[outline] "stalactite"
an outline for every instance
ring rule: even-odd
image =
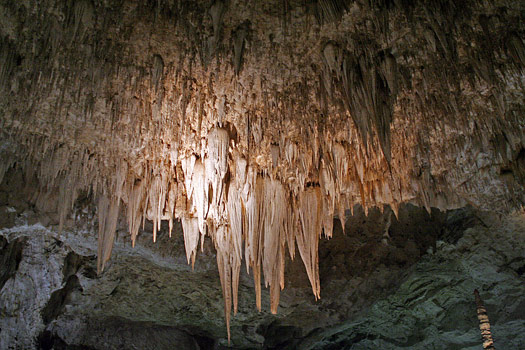
[[[99,199],[98,206],[99,223],[98,256],[97,270],[99,274],[104,270],[105,264],[109,261],[114,242],[116,229],[118,218],[118,214],[120,202],[115,198],[109,198],[102,194]]]
[[[144,210],[144,202],[146,191],[145,181],[138,179],[132,181],[129,185],[131,188],[128,189],[129,197],[127,205],[127,215],[129,232],[131,236],[132,245],[135,246],[136,239],[137,237]]]
[[[0,88],[3,93],[7,93],[11,88],[10,83],[12,74],[16,65],[16,59],[17,61],[16,52],[12,43],[11,43],[3,37],[0,37]]]
[[[245,255],[247,270],[251,267],[253,275],[256,297],[256,306],[259,311],[261,310],[261,281],[260,277],[261,259],[261,234],[263,222],[260,216],[260,199],[263,193],[263,180],[250,168],[248,171],[247,185],[244,190],[244,205],[246,209],[246,222]]]
[[[163,76],[164,68],[164,62],[161,56],[157,54],[153,56],[152,81],[152,85],[157,89],[159,88],[159,85]]]
[[[313,293],[316,299],[320,298],[319,267],[318,266],[318,244],[320,236],[322,224],[321,214],[322,206],[321,194],[319,187],[312,187],[300,193],[297,205],[301,227],[296,232],[296,237],[297,245],[311,284]]]
[[[224,311],[226,323],[228,339],[229,343],[231,338],[230,327],[231,310],[232,296],[232,271],[229,262],[229,247],[227,244],[227,233],[225,227],[221,226],[213,235],[215,236],[217,253],[217,266],[218,266],[224,302]]]
[[[232,282],[233,298],[234,314],[237,313],[238,307],[238,290],[239,278],[242,255],[242,247],[246,217],[242,197],[242,192],[246,179],[246,161],[242,158],[238,157],[235,161],[235,176],[229,188],[227,202],[227,209],[229,217],[231,240],[231,247],[230,251],[232,264]]]
[[[191,191],[189,191],[191,194],[190,200],[192,204],[191,212],[194,212],[198,220],[198,226],[202,237],[206,234],[206,217],[208,210],[208,194],[209,188],[206,187],[206,173],[204,165],[199,158],[195,163],[191,179]]]
[[[245,21],[236,29],[233,35],[234,39],[233,43],[234,63],[234,69],[236,74],[239,74],[242,68],[243,60],[243,56],[245,48],[245,42],[249,33],[250,27],[250,21]]]
[[[218,128],[213,128],[208,134],[207,142],[208,140],[207,154],[205,161],[205,178],[206,176],[204,187],[207,189],[211,188],[213,192],[206,197],[211,198],[207,215],[209,217],[216,222],[219,222],[224,215],[222,211],[224,207],[223,200],[224,179],[228,170],[228,154],[229,136],[226,130]]]
[[[171,181],[169,187],[169,191],[166,205],[164,213],[165,213],[165,217],[167,217],[169,222],[169,236],[171,239],[173,228],[173,219],[176,214],[175,215],[176,207],[176,202],[178,194],[177,182],[175,181]]]
[[[323,223],[323,230],[325,237],[331,237],[333,229],[333,218],[335,214],[336,195],[335,182],[333,174],[332,164],[330,162],[321,160],[320,179],[320,185],[323,195],[323,213],[322,217]],[[345,218],[341,218],[341,222],[343,222]]]
[[[225,2],[218,0],[213,2],[208,12],[211,18],[213,27],[213,36],[214,37],[210,38],[211,42],[210,49],[208,54],[211,56],[215,54],[219,42],[220,42],[223,23],[223,18],[226,8]]]
[[[181,221],[183,230],[184,240],[188,265],[191,260],[192,269],[194,266],[196,254],[198,246],[200,232],[199,227],[199,220],[196,218],[188,217],[190,218],[182,217]]]
[[[279,181],[266,178],[260,183],[263,188],[261,192],[259,219],[262,226],[261,236],[262,250],[262,265],[264,278],[266,287],[270,286],[270,301],[272,313],[276,313],[279,300],[279,286],[284,284],[281,275],[284,268],[284,259],[282,258],[285,248],[285,237],[284,232],[285,216],[288,210],[284,188]]]

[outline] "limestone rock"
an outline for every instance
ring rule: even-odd
[[[271,290],[271,312],[277,311],[285,281],[287,254],[293,259],[297,247],[315,298],[320,298],[319,237],[332,237],[334,215],[345,229],[346,210],[390,207],[396,217],[404,203],[443,211],[469,206],[506,215],[522,208],[525,202],[524,3],[517,1],[393,1],[343,0],[287,1],[83,0],[32,0],[0,2],[0,225],[18,227],[28,212],[47,213],[47,226],[58,222],[58,232],[69,226],[78,199],[97,204],[98,237],[97,270],[100,274],[110,263],[121,217],[126,217],[133,246],[146,222],[152,222],[151,236],[155,242],[165,221],[171,232],[179,219],[185,224],[186,260],[194,265],[199,241],[203,251],[206,239],[211,239],[222,284],[226,325],[230,325],[230,310],[238,308],[239,273],[243,254],[254,281],[257,308],[261,309],[261,278]],[[381,246],[374,246],[380,256],[387,251],[391,259],[408,261],[423,248],[408,242],[404,249],[391,249],[391,214],[384,216]],[[66,299],[86,289],[70,275],[46,316],[50,319],[67,304]]]

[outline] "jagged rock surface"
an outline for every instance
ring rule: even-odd
[[[482,349],[480,331],[476,324],[477,316],[471,311],[475,307],[473,292],[478,287],[487,307],[496,349],[522,349],[525,345],[525,273],[525,223],[523,214],[507,218],[502,222],[484,214],[486,221],[466,230],[464,234],[457,242],[439,241],[435,252],[424,257],[414,268],[408,277],[394,293],[374,304],[365,315],[358,320],[341,324],[328,330],[323,329],[301,343],[297,348],[322,350],[337,349]]]

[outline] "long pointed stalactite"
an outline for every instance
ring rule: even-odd
[[[168,221],[171,235],[174,219],[182,222],[188,264],[194,265],[199,246],[209,236],[215,245],[228,329],[231,309],[237,313],[239,280],[242,258],[253,277],[257,307],[260,311],[262,281],[270,290],[270,312],[278,312],[280,290],[285,287],[284,264],[287,249],[292,259],[298,250],[316,298],[320,297],[318,243],[321,236],[331,237],[334,217],[345,225],[345,211],[360,203],[365,208],[390,205],[396,213],[401,202],[444,209],[466,205],[500,207],[503,212],[524,203],[523,172],[525,142],[524,103],[525,33],[522,2],[446,1],[313,1],[311,5],[299,2],[187,1],[84,0],[71,2],[60,0],[14,2],[3,0],[0,11],[12,20],[0,25],[0,182],[9,167],[19,167],[41,184],[33,199],[37,207],[53,200],[59,204],[61,228],[80,193],[88,193],[98,201],[99,242],[98,267],[102,272],[111,254],[120,207],[124,209],[133,246],[146,219],[152,221],[154,242],[162,221]]]

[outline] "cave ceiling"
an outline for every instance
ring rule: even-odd
[[[358,203],[364,208],[391,206],[395,214],[402,203],[445,210],[467,205],[506,213],[522,206],[525,200],[525,85],[524,3],[519,1],[346,1],[342,0],[270,1],[236,1],[31,0],[1,1],[0,11],[0,183],[5,171],[15,166],[40,184],[31,199],[37,207],[58,206],[63,223],[80,194],[91,196],[98,204],[99,272],[110,258],[118,217],[127,220],[132,244],[145,220],[153,221],[153,241],[162,221],[181,220],[188,263],[194,264],[196,252],[206,235],[212,238],[216,251],[228,322],[231,309],[237,310],[237,288],[242,259],[253,275],[259,310],[261,282],[270,289],[272,312],[276,312],[283,281],[285,254],[301,256],[316,299],[321,296],[317,246],[321,236],[331,237],[335,216],[344,224],[346,211]]]

